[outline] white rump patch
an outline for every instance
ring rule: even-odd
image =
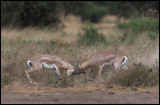
[[[128,61],[128,58],[126,56],[122,56],[125,58],[124,62],[119,66],[121,66],[125,65]]]
[[[32,62],[28,60],[27,65],[28,63],[28,65],[31,69],[32,70],[33,69],[30,65],[29,63]]]

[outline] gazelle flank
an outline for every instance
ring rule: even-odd
[[[70,64],[62,60],[57,56],[55,55],[54,55],[43,54],[34,56],[30,59],[29,59],[27,63],[30,68],[30,69],[25,70],[26,75],[28,78],[31,84],[32,82],[30,78],[29,73],[39,71],[43,68],[52,69],[61,77],[62,77],[62,73],[61,70],[67,70],[67,75],[70,76],[74,70],[74,67]]]

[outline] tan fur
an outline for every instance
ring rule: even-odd
[[[66,70],[70,68],[72,68],[74,67],[70,64],[60,59],[58,56],[45,54],[40,54],[42,55],[37,55],[33,57],[30,59],[29,58],[29,62],[30,60],[33,65],[33,67],[37,66],[38,64],[40,67],[41,63],[43,63],[44,62],[49,65],[52,64],[56,64],[57,67],[59,67],[59,69],[63,69]]]
[[[79,69],[84,71],[84,70],[92,68],[96,66],[99,66],[98,75],[99,78],[101,73],[101,72],[103,68],[103,64],[107,63],[111,63],[113,59],[113,62],[112,67],[113,65],[118,73],[118,70],[120,70],[120,65],[124,62],[124,58],[125,59],[123,54],[113,51],[101,51],[103,52],[99,52],[96,54],[90,59],[80,65],[79,64]]]
[[[30,61],[29,66],[31,66],[31,69],[26,70],[26,74],[28,77],[28,78],[32,84],[32,80],[31,82],[28,72],[29,73],[41,70],[43,68],[42,65],[43,63],[47,64],[47,65],[52,67],[52,65],[55,65],[55,68],[57,68],[58,73],[61,77],[62,75],[61,69],[62,70],[72,70],[73,72],[74,68],[71,64],[70,64],[60,59],[58,56],[54,55],[44,54],[40,54],[42,55],[38,55],[34,56],[28,60]]]

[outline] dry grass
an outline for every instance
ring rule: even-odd
[[[72,16],[66,18],[62,18],[63,23],[67,27],[60,29],[54,29],[50,28],[40,29],[33,28],[31,27],[23,29],[11,28],[5,28],[1,29],[1,79],[8,79],[7,81],[13,80],[9,85],[5,84],[2,85],[4,91],[22,91],[22,94],[28,88],[27,92],[46,92],[49,90],[54,91],[54,89],[61,88],[60,90],[62,91],[66,89],[71,90],[81,89],[77,91],[86,89],[87,90],[102,89],[106,86],[106,80],[110,77],[108,77],[110,70],[114,70],[113,67],[105,67],[102,74],[102,80],[99,84],[97,81],[86,81],[85,75],[80,75],[72,79],[66,77],[66,73],[64,70],[63,74],[65,78],[61,79],[51,70],[41,70],[40,72],[31,74],[31,78],[35,81],[40,84],[36,86],[27,86],[28,82],[24,72],[25,69],[29,69],[26,63],[28,59],[34,55],[41,54],[54,54],[60,57],[64,60],[72,64],[79,62],[82,63],[93,56],[96,52],[106,50],[113,50],[121,52],[125,54],[129,59],[128,66],[133,64],[135,62],[141,62],[144,64],[150,65],[153,64],[155,59],[159,58],[159,40],[151,41],[146,37],[142,35],[138,38],[134,44],[128,44],[127,41],[121,43],[118,39],[122,34],[122,32],[114,26],[110,25],[110,28],[103,27],[99,24],[99,31],[103,33],[110,42],[109,46],[103,45],[105,44],[86,46],[88,45],[81,46],[76,43],[77,37],[77,33],[81,32],[81,27],[85,23],[81,23],[80,19]],[[115,19],[110,20],[109,24],[115,24]],[[106,25],[109,22],[107,20]],[[103,22],[106,21],[104,18]],[[13,90],[18,89],[19,90]]]
[[[28,40],[26,41],[31,40],[35,41],[42,40],[48,41],[52,40],[56,41],[65,42],[72,44],[75,42],[76,42],[77,38],[78,38],[77,35],[79,32],[82,32],[82,27],[86,25],[86,24],[81,21],[80,17],[75,16],[70,14],[71,15],[69,15],[65,17],[62,16],[60,19],[62,23],[61,26],[60,24],[58,29],[57,29],[49,27],[43,28],[44,29],[39,29],[34,27],[30,27],[23,29],[18,29],[14,27],[14,29],[12,28],[5,28],[1,30],[2,37],[11,39]],[[120,37],[123,33],[117,28],[115,22],[117,21],[116,16],[105,16],[100,23],[94,24],[99,30],[99,32],[105,35],[109,41],[113,41]],[[109,22],[110,20],[111,22],[111,23]]]
[[[117,93],[119,94],[124,93],[143,93],[141,92],[146,93],[144,92],[153,93],[159,93],[159,87],[155,86],[156,87],[144,87],[136,88],[138,87],[134,88],[130,87],[114,86],[113,84],[111,88],[111,86],[109,87],[104,86],[102,87],[94,87],[90,86],[84,87],[72,87],[62,88],[58,88],[46,87],[42,86],[39,84],[33,86],[21,84],[16,82],[17,83],[13,83],[9,85],[7,85],[2,89],[1,90],[2,93],[8,92],[17,93],[24,93],[22,94],[27,93],[27,94],[34,93],[44,93],[61,92],[94,92],[98,91],[101,92],[114,93],[112,94]]]

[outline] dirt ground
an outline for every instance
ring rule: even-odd
[[[159,104],[159,94],[157,93],[124,93],[119,94],[103,92],[58,92],[56,93],[43,93],[29,94],[25,94],[7,93],[1,93],[1,104]]]

